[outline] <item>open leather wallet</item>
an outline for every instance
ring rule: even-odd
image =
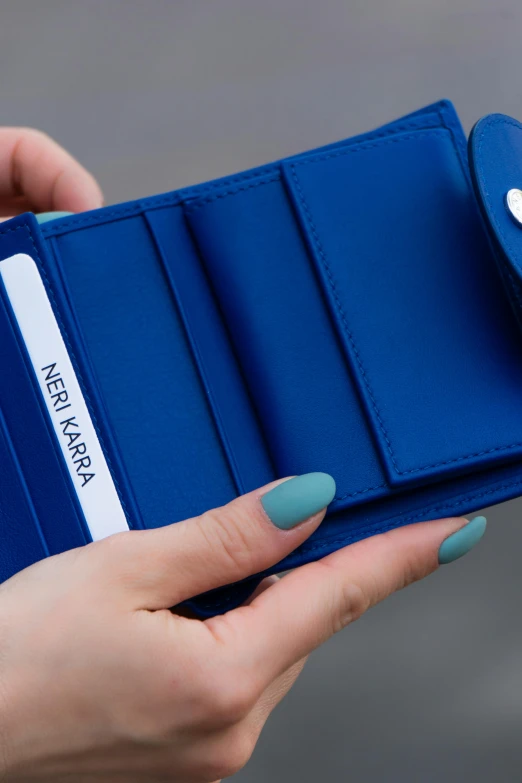
[[[0,225],[0,579],[5,579],[36,560],[128,528],[151,528],[196,515],[279,477],[318,470],[333,474],[339,491],[316,534],[269,572],[296,567],[362,538],[411,522],[466,513],[522,494],[522,124],[500,114],[479,120],[468,145],[452,105],[443,100],[367,134],[217,181],[39,225],[31,213]],[[198,597],[192,604],[203,616],[222,612],[242,601],[256,583],[254,579]]]

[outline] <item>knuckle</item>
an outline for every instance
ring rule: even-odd
[[[41,158],[42,152],[51,142],[50,138],[43,132],[37,129],[29,127],[20,127],[16,129],[16,139],[11,154],[11,167],[10,176],[12,185],[16,192],[21,192],[24,169],[27,165],[28,159],[32,166]]]
[[[372,602],[369,593],[358,584],[350,580],[339,579],[339,572],[326,561],[319,561],[319,564],[328,569],[330,578],[332,582],[332,599],[331,610],[329,614],[331,618],[332,628],[332,633],[336,633],[357,620],[370,608]]]
[[[359,619],[368,609],[371,604],[370,599],[363,589],[358,585],[352,582],[348,582],[342,586],[340,603],[341,609],[338,618],[339,629],[343,628]]]
[[[101,540],[95,544],[105,560],[120,561],[135,560],[140,557],[141,548],[140,543],[143,537],[139,534],[143,531],[124,531],[126,532],[117,533]]]
[[[138,576],[141,582],[148,570],[154,568],[151,558],[147,558],[145,567],[143,556],[143,541],[148,531],[127,531],[117,533],[90,545],[92,553],[96,553],[97,557],[93,559],[93,567],[106,576],[112,582],[116,582],[121,584],[134,583]]]
[[[433,569],[430,563],[420,560],[417,551],[406,552],[403,565],[402,576],[398,585],[398,589],[404,588],[426,577]]]
[[[250,532],[251,523],[232,503],[219,509],[208,511],[198,519],[200,531],[205,540],[205,545],[214,552],[218,552],[221,559],[229,569],[232,577],[236,573],[241,575],[255,570],[255,549],[252,545]]]
[[[229,726],[240,723],[248,714],[255,704],[257,693],[254,685],[249,678],[236,673],[229,676],[222,676],[206,694],[206,713],[214,725]]]

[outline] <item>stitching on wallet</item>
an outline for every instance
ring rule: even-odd
[[[347,498],[349,498],[364,494],[370,491],[386,487],[389,485],[385,483],[383,483],[376,485],[372,486],[350,493],[344,494],[340,496],[335,496],[332,503],[336,501],[341,501]]]
[[[139,204],[136,204],[131,207],[122,208],[118,210],[110,211],[104,213],[104,217],[109,217],[117,216],[128,217],[130,213],[140,214],[141,209]],[[87,216],[89,217],[67,219],[67,223],[61,224],[63,228],[67,228],[71,226],[77,226],[83,224],[95,223],[100,219],[96,216]],[[61,233],[59,232],[54,232],[50,231],[43,231],[41,232],[47,235],[53,235]],[[101,224],[106,221],[100,221]],[[45,229],[43,225],[41,229]]]
[[[186,214],[192,214],[202,207],[207,205],[213,202],[239,193],[254,188],[280,180],[280,175],[278,171],[277,173],[270,177],[257,180],[246,183],[233,189],[221,192],[200,200],[194,203],[188,202],[186,209]]]
[[[100,431],[97,418],[94,412],[94,407],[87,391],[87,387],[80,371],[79,367],[75,354],[73,350],[57,304],[53,289],[33,238],[29,225],[24,223],[15,227],[4,230],[0,230],[0,235],[4,235],[21,229],[25,229],[28,235],[34,251],[41,272],[45,280],[49,294],[54,304],[54,314],[60,326],[63,338],[75,367],[77,375],[81,382],[83,394],[89,404],[90,414],[101,445],[103,446],[104,455],[111,470],[111,474],[115,485],[118,491],[119,498],[128,520],[130,520],[130,516],[118,481],[115,475],[111,460],[106,448],[103,437]]]
[[[466,165],[467,157],[466,148],[461,136],[460,128],[448,106],[443,104],[438,110],[438,114],[443,125],[447,128],[450,133],[453,144],[455,148],[462,172],[470,190],[471,184],[469,168]],[[445,116],[450,113],[449,117]]]
[[[62,219],[59,228],[48,227],[44,224],[40,229],[45,236],[57,236],[68,233],[70,228],[73,232],[77,226],[88,225],[101,225],[127,218],[133,214],[137,215],[167,206],[178,206],[185,197],[189,204],[192,199],[197,199],[199,204],[199,193],[213,190],[240,182],[247,181],[255,177],[263,177],[279,170],[279,163],[259,167],[253,172],[243,172],[215,182],[192,187],[184,188],[164,196],[155,197],[145,208],[139,200],[131,207],[121,207],[88,217]],[[395,125],[391,128],[366,134],[371,138],[381,138],[404,129],[421,127],[424,116],[420,115],[417,122],[413,120]],[[191,191],[195,193],[191,197]]]
[[[492,495],[498,492],[518,486],[522,486],[522,481],[518,480],[509,483],[463,497],[456,496],[454,500],[441,505],[431,506],[421,508],[416,513],[404,517],[399,514],[389,518],[385,522],[386,526],[374,531],[375,533],[384,532],[390,529],[392,523],[398,520],[402,523],[422,521],[423,516],[432,512],[439,513],[449,509],[454,509],[466,504],[471,501]],[[369,531],[373,531],[374,527],[370,524],[359,528],[357,535],[345,536],[338,538],[327,539],[319,544],[311,544],[307,546],[306,542],[299,549],[299,551],[308,552],[326,548],[329,546],[345,542],[348,543]]]
[[[389,518],[377,528],[370,525],[359,528],[356,535],[347,535],[337,538],[333,537],[320,543],[307,545],[306,541],[298,550],[304,554],[312,552],[319,552],[333,546],[341,545],[348,545],[354,541],[364,537],[365,533],[371,531],[374,536],[389,531],[394,520],[399,520],[401,525],[410,522],[420,522],[423,515],[433,512],[439,513],[448,509],[455,509],[471,501],[492,495],[496,493],[522,485],[522,481],[515,481],[457,499],[453,502],[443,505],[420,508],[414,515],[403,517],[399,515]],[[232,601],[231,599],[226,599],[220,602],[214,602],[203,604],[203,608],[208,609],[221,607]]]
[[[518,486],[522,486],[522,481],[516,481],[507,484],[467,496],[446,504],[422,508],[414,514],[403,517],[400,514],[389,518],[376,529],[371,525],[364,526],[359,528],[356,535],[350,535],[337,538],[327,539],[320,543],[307,545],[303,544],[299,551],[306,553],[320,550],[343,543],[348,544],[370,531],[374,534],[385,532],[390,529],[393,523],[398,519],[402,525],[411,522],[420,522],[425,514],[435,513],[439,513],[449,509],[457,508],[466,504],[471,501],[492,495],[498,492]]]
[[[304,158],[290,163],[292,170],[298,166],[302,166],[318,162],[364,151],[375,148],[433,136],[446,136],[447,128],[434,128],[427,131],[422,131],[394,138],[380,140],[376,142],[362,142],[353,146],[341,148],[330,152]]]

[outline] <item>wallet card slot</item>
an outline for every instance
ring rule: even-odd
[[[7,476],[10,470],[18,473],[18,485],[26,492],[26,501],[21,508],[27,508],[32,518],[32,524],[28,530],[21,517],[19,535],[29,541],[40,539],[41,556],[55,553],[84,544],[90,540],[85,520],[82,513],[44,403],[3,283],[0,276],[0,364],[8,374],[8,383],[0,384],[0,425],[4,431],[3,438],[5,448],[9,445],[10,457],[8,466],[2,463],[2,478],[0,484],[3,499],[9,497],[10,490],[7,486]]]
[[[186,205],[186,214],[228,329],[266,438],[271,459],[279,476],[316,470],[329,471],[336,477],[338,490],[337,503],[347,506],[381,496],[387,492],[387,485],[361,405],[307,251],[278,173]]]
[[[333,153],[309,156],[285,166],[286,181],[344,349],[374,431],[390,483],[396,487],[477,469],[492,463],[518,459],[522,453],[522,409],[519,392],[522,384],[522,343],[491,258],[453,133],[441,127],[359,145],[350,145]]]
[[[275,479],[274,470],[267,456],[266,446],[227,333],[186,223],[181,205],[173,207],[145,212],[145,217],[153,238],[194,358],[235,482],[238,494],[243,494]]]
[[[91,227],[85,232],[79,230],[54,239],[59,267],[71,306],[114,436],[118,454],[129,480],[144,527],[155,527],[168,524],[225,503],[237,494],[234,481],[185,332],[184,326],[166,279],[162,261],[146,221],[140,215],[122,221]]]

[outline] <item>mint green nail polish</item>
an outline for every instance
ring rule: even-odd
[[[74,213],[63,211],[56,211],[52,212],[47,212],[36,214],[35,216],[39,224],[42,224],[54,220],[61,218],[70,216],[74,214]]]
[[[266,513],[275,526],[281,529],[289,529],[306,520],[323,509],[333,500],[336,490],[335,480],[328,474],[319,472],[313,472],[292,478],[280,484],[268,492],[260,499]]]
[[[447,564],[461,557],[470,551],[481,539],[485,533],[487,522],[486,518],[482,516],[478,516],[473,519],[461,529],[448,537],[440,546],[438,556],[439,564]]]

